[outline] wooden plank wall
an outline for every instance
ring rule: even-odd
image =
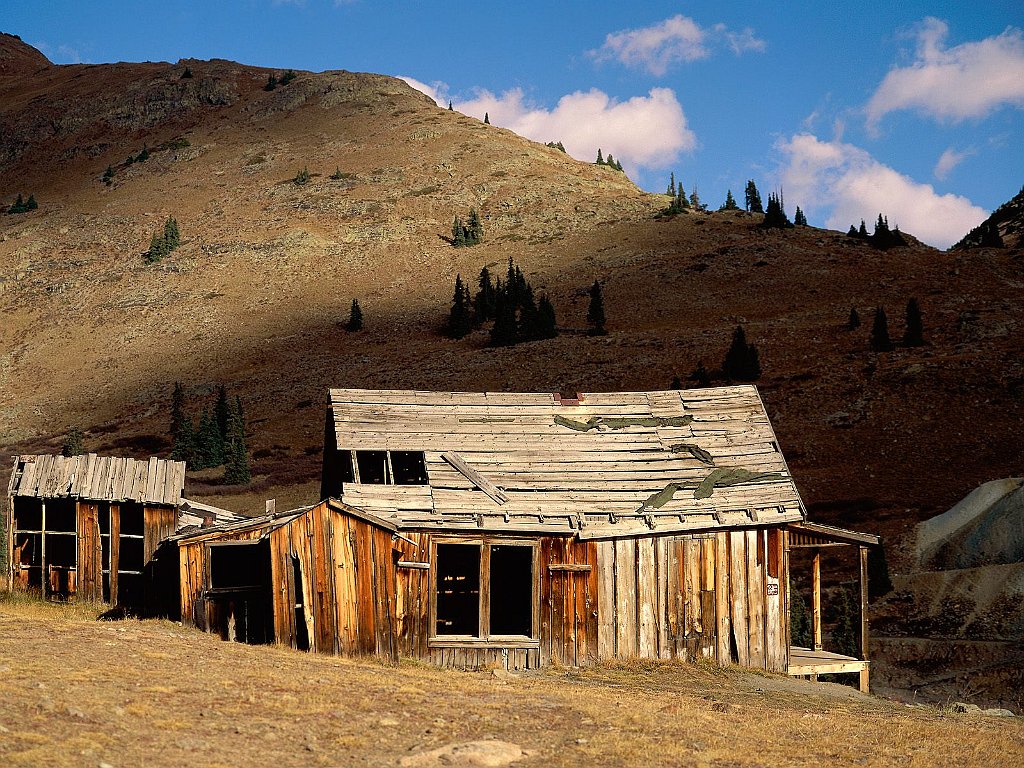
[[[784,673],[788,662],[787,612],[784,608],[782,532],[778,529],[756,529],[659,538],[649,537],[603,541],[596,544],[597,570],[594,580],[597,592],[597,656],[602,659],[638,657],[649,658],[712,659],[723,665],[733,663]]]
[[[348,655],[374,655],[395,663],[399,652],[396,613],[396,561],[391,532],[337,512],[324,503],[270,531],[272,602],[276,642],[299,648],[301,632],[296,622],[302,620],[310,651]],[[207,540],[180,543],[182,621],[207,629],[211,628],[203,594],[207,586]],[[256,540],[267,532],[267,527],[248,531],[222,533],[214,541]],[[295,609],[301,594],[301,611]]]
[[[102,548],[99,525],[99,503],[79,501],[77,505],[77,544],[78,596],[84,600],[102,601]]]
[[[596,662],[598,655],[598,580],[597,547],[594,542],[581,541],[560,537],[549,537],[541,540],[539,564],[541,584],[540,665],[552,663],[568,666],[583,666]],[[573,566],[560,570],[558,566]]]

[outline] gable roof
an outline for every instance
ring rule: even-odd
[[[748,385],[694,390],[629,393],[586,393],[569,402],[551,394],[457,393],[331,389],[330,397],[336,447],[341,450],[424,451],[429,486],[345,483],[342,493],[343,502],[392,520],[401,529],[571,533],[589,538],[774,524],[803,519],[803,505],[779,448],[757,389]]]
[[[58,455],[24,455],[16,457],[9,486],[9,496],[48,498],[77,498],[98,501],[127,502],[176,506],[182,501],[185,477],[185,463],[152,458],[144,460],[87,454],[69,457]]]

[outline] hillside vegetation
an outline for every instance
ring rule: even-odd
[[[666,388],[676,375],[684,381],[700,361],[716,370],[738,324],[760,353],[762,393],[792,471],[816,518],[895,535],[949,505],[981,481],[1018,472],[1024,456],[1018,428],[1024,417],[1024,371],[1020,341],[1024,278],[1020,252],[1010,248],[939,252],[904,234],[910,245],[882,252],[842,233],[806,227],[765,231],[759,215],[736,211],[655,217],[669,197],[642,192],[622,175],[437,106],[399,80],[372,74],[299,72],[285,85],[281,72],[223,61],[55,66],[12,36],[0,36],[0,201],[33,194],[38,209],[0,216],[0,444],[5,453],[58,450],[69,427],[82,426],[88,451],[166,455],[172,383],[182,381],[192,402],[208,399],[222,382],[244,401],[255,482],[242,489],[221,485],[215,470],[191,478],[190,492],[212,502],[254,512],[271,496],[283,507],[315,496],[326,387],[584,391]],[[487,348],[486,328],[455,342],[442,334],[457,273],[472,287],[483,265],[500,275],[510,257],[556,307],[560,336],[506,348]],[[926,345],[873,354],[867,342],[872,311],[884,305],[897,343],[909,298],[920,301]],[[586,336],[588,292],[596,279],[602,283],[609,336]],[[452,221],[477,209],[485,236],[478,246],[452,248]],[[153,264],[143,256],[170,216],[180,227],[180,246]],[[343,327],[355,298],[365,314],[365,330],[350,334]],[[845,330],[851,306],[865,319],[860,330]]]

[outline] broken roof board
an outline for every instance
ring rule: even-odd
[[[337,445],[340,450],[424,451],[430,487],[347,483],[343,491],[344,502],[393,520],[401,527],[568,531],[591,537],[779,523],[803,519],[803,507],[755,386],[736,386],[701,390],[584,394],[579,405],[563,405],[550,394],[400,392],[332,389],[330,395]],[[505,504],[492,499],[442,456],[451,451],[507,495]]]
[[[185,478],[185,463],[152,458],[147,461],[116,457],[101,457],[94,453],[70,457],[47,455],[24,455],[16,457],[9,487],[9,496],[49,498],[78,498],[96,501],[137,502],[147,504],[177,506],[182,500]]]

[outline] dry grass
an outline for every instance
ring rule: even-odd
[[[453,672],[407,662],[396,668],[278,648],[235,645],[162,621],[95,622],[89,608],[6,600],[0,603],[0,764],[7,766],[126,765],[250,766],[293,765],[394,765],[403,757],[453,743],[492,738],[518,744],[531,753],[522,765],[571,766],[934,765],[1009,765],[1024,762],[1024,728],[1018,719],[972,718],[863,697],[852,690],[736,671],[672,663],[632,662],[581,670],[553,670],[502,679],[485,672]]]

